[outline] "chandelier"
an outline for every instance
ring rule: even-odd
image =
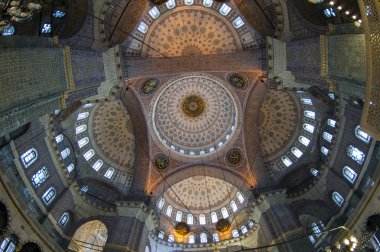
[[[26,21],[30,21],[35,13],[42,9],[42,4],[38,2],[30,1],[24,1],[0,0],[0,33],[2,33],[8,29],[11,29],[13,22],[21,23]]]

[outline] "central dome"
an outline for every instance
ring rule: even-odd
[[[154,132],[161,143],[167,148],[181,155],[190,156],[194,156],[207,155],[216,151],[227,143],[236,130],[238,114],[236,105],[230,93],[222,84],[223,81],[212,76],[204,74],[198,74],[196,75],[183,75],[166,83],[156,99],[153,109],[152,118]]]

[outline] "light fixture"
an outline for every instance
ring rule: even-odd
[[[338,8],[337,6],[338,10],[342,10],[342,6],[338,6]]]
[[[335,5],[334,4],[334,1],[330,1],[329,4],[331,6]]]
[[[349,15],[350,13],[350,11],[348,10],[344,12],[346,13],[344,14]]]
[[[350,241],[346,238],[347,239],[343,239],[345,240],[343,241],[345,245],[349,245],[350,243]]]
[[[352,18],[353,19],[355,20],[357,17],[356,15],[353,15]]]

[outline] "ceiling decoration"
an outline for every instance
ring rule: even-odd
[[[154,103],[152,117],[153,130],[160,143],[164,145],[167,149],[176,153],[181,156],[192,157],[206,156],[225,146],[235,132],[237,127],[238,117],[237,107],[233,98],[228,90],[222,86],[222,80],[206,74],[189,74],[178,77],[167,82],[153,101]]]
[[[162,154],[158,154],[154,159],[154,163],[157,169],[160,170],[165,170],[169,165],[169,159],[166,155]]]
[[[133,129],[128,112],[119,101],[111,101],[98,104],[96,105],[91,113],[92,115],[90,135],[92,134],[92,138],[94,142],[95,147],[100,151],[103,156],[119,166],[128,169],[132,168],[135,158],[134,153],[135,145],[135,141]]]
[[[149,95],[153,93],[157,88],[159,84],[159,81],[156,79],[150,79],[146,81],[145,81],[142,86],[141,89],[142,93],[146,95]]]
[[[229,79],[230,84],[237,88],[244,88],[246,84],[246,80],[245,82],[244,78],[237,74],[234,74],[230,76]]]
[[[227,219],[220,219],[216,224],[216,229],[220,232],[224,233],[224,232],[228,231],[231,226],[231,224],[229,220]]]
[[[164,197],[176,208],[183,208],[183,205],[185,205],[191,210],[195,210],[206,211],[210,209],[217,208],[228,203],[225,203],[230,201],[230,195],[231,197],[235,196],[238,189],[229,183],[217,178],[206,176],[194,176],[183,180],[171,186],[172,190],[168,190],[164,193]]]
[[[201,7],[202,8],[191,7],[193,8],[178,8],[174,11],[169,13],[170,15],[163,15],[149,28],[149,32],[144,41],[149,47],[143,46],[143,56],[159,57],[163,55],[167,57],[183,56],[202,55],[221,53],[231,53],[242,49],[239,37],[229,21],[219,14]],[[158,54],[158,50],[162,55]]]
[[[190,232],[190,228],[187,224],[183,222],[180,222],[176,224],[175,229],[176,233],[180,235],[186,235]]]
[[[269,90],[260,111],[259,124],[260,130],[259,132],[261,140],[261,148],[263,156],[266,161],[275,157],[281,151],[287,148],[287,145],[292,144],[292,139],[297,132],[299,121],[299,110],[294,96],[288,92],[284,92]]]
[[[241,152],[238,148],[234,148],[230,150],[227,154],[227,159],[228,163],[232,165],[236,165],[240,163],[242,156]]]

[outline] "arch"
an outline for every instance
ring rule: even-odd
[[[28,242],[24,244],[21,249],[20,252],[40,252],[42,251],[39,245],[33,242]]]
[[[249,190],[249,181],[243,181],[246,179],[236,172],[228,168],[224,167],[218,167],[211,165],[204,165],[202,166],[193,165],[191,166],[185,166],[181,168],[176,169],[173,173],[166,175],[166,180],[168,184],[173,185],[181,181],[193,176],[207,176],[217,178],[225,181],[231,184],[237,188],[239,188],[243,191]],[[154,193],[157,192],[162,192],[164,188],[164,184],[162,179],[152,186],[150,191]],[[221,169],[224,169],[222,174]],[[208,168],[204,170],[205,166]],[[242,185],[245,187],[241,189]]]
[[[105,245],[108,237],[108,232],[107,228],[104,223],[98,220],[93,220],[85,223],[78,228],[75,232],[71,241],[70,240],[69,249],[80,252],[88,252],[103,251]]]

